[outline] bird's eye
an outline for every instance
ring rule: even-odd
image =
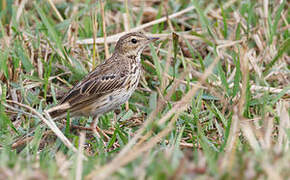
[[[134,38],[130,40],[132,41],[131,42],[134,44],[138,43],[136,42],[138,41]]]

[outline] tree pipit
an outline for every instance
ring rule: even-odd
[[[69,110],[71,116],[92,116],[94,120],[91,125],[91,129],[95,130],[97,126],[97,120],[99,115],[115,109],[127,101],[135,90],[139,82],[141,71],[141,59],[140,57],[142,52],[147,45],[158,38],[152,38],[146,37],[142,32],[136,32],[132,33],[129,33],[121,37],[118,41],[111,57],[98,66],[92,71],[82,80],[78,83],[67,93],[66,93],[57,106],[52,108],[47,111],[53,119],[57,119],[64,118]]]

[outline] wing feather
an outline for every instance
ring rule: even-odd
[[[129,72],[128,70],[129,68],[124,65],[120,66],[121,60],[115,61],[110,61],[110,59],[99,66],[85,77],[83,80],[76,85],[64,96],[60,102],[60,104],[69,103],[71,107],[77,106],[80,104],[85,104],[89,103],[94,102],[101,96],[105,94],[109,93],[118,89],[125,84],[126,80],[128,77]],[[110,68],[114,66],[117,67],[125,67],[123,68]]]

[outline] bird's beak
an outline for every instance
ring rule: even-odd
[[[147,39],[150,41],[148,42],[152,42],[155,41],[159,39],[158,37],[151,37]]]

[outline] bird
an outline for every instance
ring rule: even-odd
[[[89,73],[79,82],[70,89],[62,98],[56,106],[47,110],[47,112],[53,120],[61,119],[66,117],[68,112],[69,112],[70,117],[79,116],[90,116],[94,119],[90,128],[95,129],[97,125],[97,120],[100,115],[118,108],[121,105],[128,101],[138,85],[142,69],[141,68],[141,54],[144,49],[149,43],[160,38],[148,37],[143,32],[132,32],[126,34],[119,38],[117,42],[112,56],[104,61]]]

